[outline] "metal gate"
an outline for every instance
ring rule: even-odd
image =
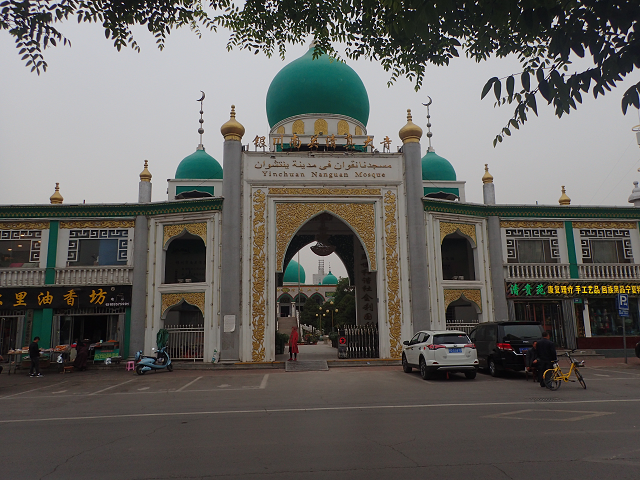
[[[187,326],[183,327],[179,326],[165,326],[165,329],[169,332],[169,336],[167,349],[171,360],[204,360],[204,327]]]
[[[347,353],[347,358],[379,358],[379,346],[378,325],[346,325],[339,331],[339,335],[346,337]]]

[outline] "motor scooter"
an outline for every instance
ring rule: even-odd
[[[170,372],[174,369],[170,358],[166,350],[166,346],[158,350],[156,356],[147,356],[143,355],[141,350],[136,353],[135,358],[136,365],[135,370],[138,375],[143,375],[147,372],[153,370],[160,370],[165,369]],[[155,351],[155,347],[151,350]]]

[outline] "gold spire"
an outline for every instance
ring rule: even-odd
[[[570,205],[571,200],[566,194],[565,186],[561,186],[562,195],[561,196],[559,199],[559,204],[562,205]]]
[[[493,183],[493,176],[489,173],[488,164],[485,164],[485,172],[482,178],[482,180],[483,184],[492,183]]]
[[[140,174],[140,181],[146,182],[150,182],[152,178],[152,175],[148,169],[148,160],[144,160],[144,168],[142,172]]]
[[[411,110],[409,108],[407,111],[407,123],[399,132],[399,136],[403,143],[418,143],[423,134],[422,128],[412,122]]]
[[[62,204],[63,202],[63,198],[59,191],[59,183],[56,183],[55,190],[53,194],[50,198],[50,203],[53,204]]]
[[[222,125],[221,130],[222,135],[224,136],[225,140],[236,140],[240,141],[245,133],[245,129],[236,119],[235,109],[235,105],[232,105],[231,108],[230,119],[226,123]]]

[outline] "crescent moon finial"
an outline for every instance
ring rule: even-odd
[[[432,100],[430,96],[427,96],[428,100],[429,99],[428,103],[423,103],[423,105],[428,107],[429,106],[432,104]]]
[[[200,99],[196,100],[199,102],[203,101],[205,98],[205,92],[203,91],[201,91],[202,95]]]

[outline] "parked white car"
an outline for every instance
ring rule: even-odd
[[[478,363],[476,348],[467,335],[463,331],[446,330],[442,331],[418,331],[410,341],[404,341],[402,360],[403,369],[405,373],[410,373],[413,367],[418,368],[423,379],[427,379],[437,372],[459,372],[464,373],[467,379],[474,379],[477,373]]]

